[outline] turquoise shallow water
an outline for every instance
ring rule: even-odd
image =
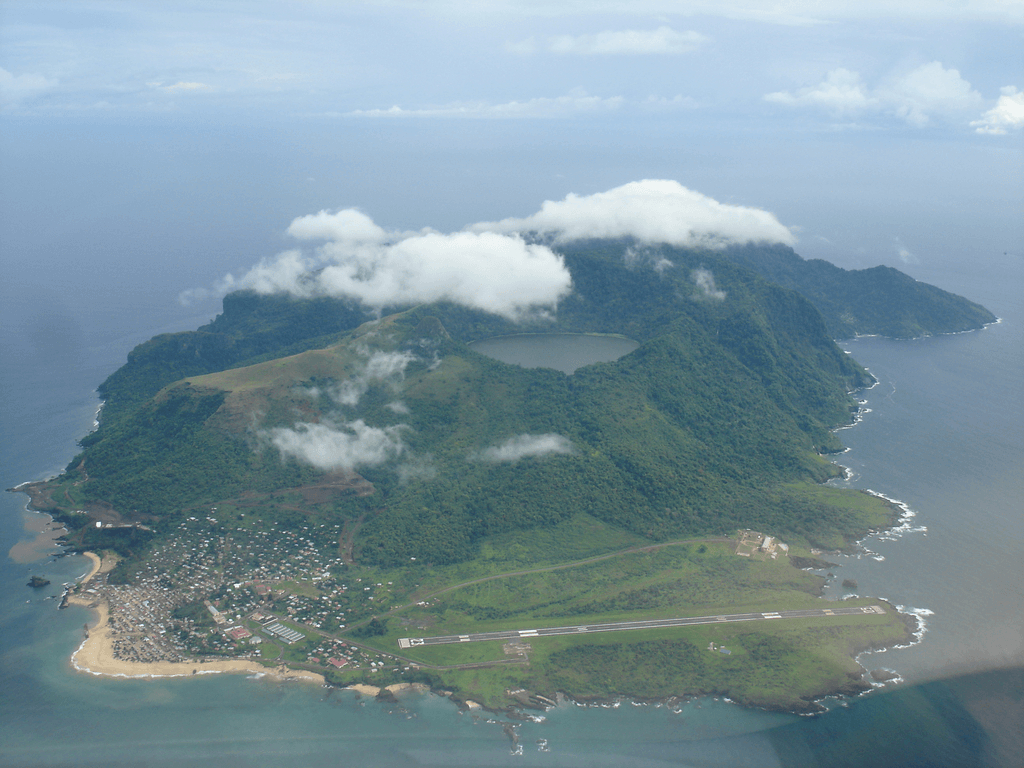
[[[523,755],[513,756],[500,723],[460,712],[448,701],[435,696],[412,696],[396,707],[313,686],[234,676],[155,681],[101,679],[73,672],[67,662],[89,614],[80,608],[61,611],[46,597],[86,570],[84,558],[69,557],[21,566],[5,557],[0,564],[0,765],[208,765],[211,760],[232,766],[425,765],[779,765],[807,755],[822,726],[851,738],[874,717],[890,722],[912,712],[938,710],[875,696],[872,706],[883,711],[858,720],[856,707],[813,720],[743,710],[724,701],[692,701],[678,710],[622,703],[616,708],[560,707],[519,728]],[[841,433],[850,450],[839,459],[852,470],[850,486],[871,489],[903,501],[916,513],[904,533],[867,539],[869,554],[843,560],[836,579],[856,578],[861,594],[879,595],[925,614],[926,630],[921,644],[864,658],[866,665],[892,667],[910,683],[1021,661],[1024,613],[1024,521],[1021,514],[1024,419],[1020,399],[1024,318],[1014,286],[1021,284],[1019,270],[1001,279],[961,289],[1002,315],[1004,322],[983,332],[909,342],[859,338],[844,345],[879,378],[880,384],[864,395],[870,411],[859,425]],[[113,343],[56,360],[11,358],[0,373],[5,396],[0,477],[6,487],[55,472],[74,454],[74,440],[90,428],[96,405],[93,387],[128,351]],[[0,544],[4,552],[22,538],[25,496],[0,496]],[[965,709],[955,709],[955,715],[934,720],[946,735],[968,745],[957,761],[984,751],[974,741],[977,725]],[[44,573],[55,585],[36,593],[23,585],[32,573]]]

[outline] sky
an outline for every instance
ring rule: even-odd
[[[187,329],[217,314],[220,292],[292,269],[329,265],[335,290],[357,291],[372,305],[384,293],[432,283],[513,318],[527,307],[557,301],[567,288],[556,261],[519,238],[523,227],[560,232],[645,233],[654,238],[748,237],[752,233],[849,268],[889,264],[922,279],[973,273],[999,261],[1020,262],[1024,236],[1024,2],[1016,0],[877,2],[611,0],[306,2],[58,2],[6,0],[0,6],[0,244],[6,277],[2,290],[5,354],[146,338],[155,330]],[[445,272],[435,254],[449,254]]]

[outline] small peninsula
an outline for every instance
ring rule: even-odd
[[[354,301],[239,292],[225,296],[223,313],[198,331],[158,336],[133,350],[126,364],[99,387],[104,406],[99,428],[81,440],[82,451],[58,478],[15,488],[68,528],[63,543],[104,563],[66,595],[66,602],[93,607],[101,614],[74,664],[94,673],[134,676],[256,670],[339,685],[423,685],[494,709],[547,706],[562,694],[584,702],[621,696],[650,700],[715,693],[762,708],[810,713],[823,696],[864,691],[871,686],[855,655],[909,641],[913,628],[892,606],[873,598],[820,599],[828,551],[849,550],[867,533],[894,525],[901,511],[884,499],[822,484],[842,471],[827,458],[842,447],[832,429],[850,423],[859,407],[852,394],[872,383],[872,376],[836,345],[833,336],[885,331],[897,336],[960,331],[996,320],[981,307],[890,270],[837,273],[779,247],[638,249],[629,240],[593,240],[560,249],[574,286],[555,313],[511,319],[447,302],[390,307],[374,318]],[[564,372],[502,363],[472,350],[469,343],[504,335],[557,333],[626,336],[637,347],[621,357]],[[884,317],[874,302],[878,294],[900,296],[900,318]]]

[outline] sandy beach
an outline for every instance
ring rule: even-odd
[[[98,620],[90,626],[88,636],[71,657],[71,664],[77,671],[97,675],[127,678],[181,677],[201,674],[230,673],[263,674],[281,680],[296,680],[322,684],[326,681],[322,675],[302,670],[293,670],[283,665],[275,668],[265,667],[253,661],[238,660],[138,663],[119,660],[114,657],[112,636],[108,626],[109,610],[104,601],[95,602],[79,595],[69,597],[68,603],[91,608],[97,612]]]
[[[354,684],[346,687],[349,690],[353,690],[362,695],[371,696],[376,696],[380,693],[381,688],[365,684]]]
[[[89,582],[93,577],[102,572],[107,572],[113,568],[117,561],[112,558],[108,558],[108,565],[104,569],[104,561],[97,554],[87,551],[82,553],[90,562],[90,571],[80,580],[82,584]]]

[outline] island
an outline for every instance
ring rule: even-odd
[[[887,269],[850,272],[801,259],[784,246],[645,249],[621,239],[576,241],[559,247],[574,287],[554,312],[512,318],[445,301],[385,308],[377,317],[353,300],[241,291],[225,296],[223,313],[198,331],[158,336],[133,350],[126,364],[99,387],[104,403],[99,429],[81,439],[82,450],[58,478],[15,488],[66,526],[67,548],[101,555],[89,579],[71,588],[67,601],[96,608],[100,616],[73,662],[87,672],[132,676],[258,670],[373,692],[417,685],[445,692],[464,704],[506,710],[549,706],[560,698],[666,700],[709,693],[770,710],[813,712],[822,697],[865,691],[876,681],[855,660],[860,652],[910,642],[915,621],[874,597],[822,600],[828,551],[852,550],[866,534],[894,525],[903,512],[886,499],[825,484],[843,472],[829,457],[843,448],[833,430],[857,417],[856,393],[874,379],[835,343],[835,336],[886,331],[895,336],[968,330],[996,320],[980,306]],[[553,334],[632,339],[628,354],[566,370],[505,363],[474,350],[473,341]]]

